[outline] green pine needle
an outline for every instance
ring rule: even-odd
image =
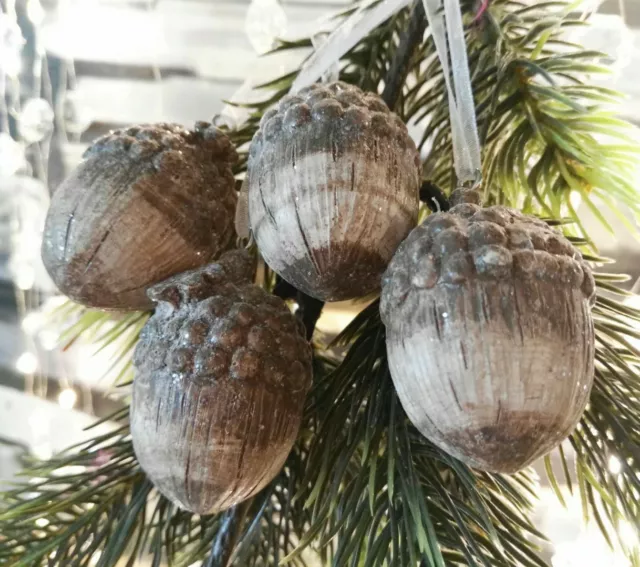
[[[278,478],[245,505],[232,560],[236,566],[305,565],[309,554],[324,565],[339,567],[410,566],[545,566],[533,541],[543,539],[530,520],[538,487],[527,471],[509,476],[474,471],[432,445],[410,424],[396,396],[387,366],[384,331],[376,301],[364,309],[325,352],[316,351],[314,379],[298,441]],[[465,1],[468,52],[483,150],[485,202],[508,204],[539,215],[565,232],[589,261],[602,265],[609,260],[599,257],[570,200],[573,193],[607,226],[599,208],[601,203],[618,215],[625,209],[637,219],[640,207],[634,176],[639,152],[633,129],[610,113],[619,96],[609,89],[585,84],[588,75],[605,71],[597,64],[600,54],[582,49],[562,36],[569,27],[585,24],[569,18],[573,3],[493,0],[480,22],[471,23],[475,2]],[[128,407],[108,419],[114,429],[45,462],[34,462],[0,502],[0,564],[9,567],[36,567],[56,565],[112,567],[118,564],[133,565],[139,555],[149,557],[154,567],[164,564],[186,567],[207,557],[213,541],[224,528],[225,515],[200,517],[181,511],[157,493],[137,464],[128,433]],[[640,332],[636,331],[640,311],[624,302],[631,294],[620,287],[621,275],[597,274],[598,298],[593,311],[596,329],[596,377],[589,405],[570,442],[576,454],[575,471],[559,446],[560,471],[546,462],[547,475],[561,502],[560,478],[582,501],[584,516],[597,524],[612,545],[618,543],[618,525],[640,526]],[[444,80],[429,36],[410,63],[409,76],[397,110],[407,120],[423,130],[421,148],[432,148],[424,164],[425,176],[447,190],[453,186],[451,135]],[[131,378],[130,353],[149,314],[113,315],[84,309],[69,302],[53,315],[60,321],[73,320],[63,341],[91,340],[99,350],[118,344],[114,360],[120,382]],[[409,13],[407,8],[385,22],[342,58],[341,79],[378,92]],[[291,73],[263,86],[265,101],[250,105],[251,116],[242,127],[229,133],[241,152],[237,173],[246,171],[247,147],[265,110],[286,94],[297,73]],[[310,41],[282,42],[275,51],[310,47]],[[640,565],[636,550],[625,549],[632,564]],[[620,463],[620,472],[611,472],[611,458]]]

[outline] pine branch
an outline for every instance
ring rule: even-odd
[[[637,232],[620,209],[621,205],[638,218],[640,207],[631,179],[640,149],[634,140],[632,127],[615,117],[609,108],[620,99],[611,89],[583,84],[586,74],[601,74],[607,71],[592,62],[602,55],[565,42],[563,38],[566,28],[577,23],[569,18],[570,4],[561,2],[534,5],[504,0],[494,0],[480,19],[467,28],[470,64],[479,125],[485,146],[483,168],[487,203],[500,203],[557,218],[568,214],[579,221],[570,201],[571,194],[577,194],[607,229],[613,230],[592,199],[597,198],[633,232]],[[407,102],[406,116],[427,123],[420,146],[431,145],[433,149],[424,167],[435,183],[442,187],[452,187],[450,130],[448,126],[448,106],[440,66],[426,58],[423,64],[415,69],[419,87]],[[581,236],[589,238],[582,228]]]
[[[202,518],[180,511],[155,492],[136,463],[126,425],[127,411],[113,417],[120,428],[28,469],[26,480],[5,496],[0,507],[0,563],[13,567],[56,565],[86,566],[99,553],[98,567],[111,566],[149,551],[154,567],[163,561],[181,567],[206,559],[213,541],[237,538],[237,545],[220,545],[219,559],[244,567],[282,564],[286,555],[294,565],[304,565],[303,553],[313,550],[323,563],[338,567],[396,565],[544,565],[528,536],[538,534],[529,519],[535,486],[526,472],[511,477],[474,472],[428,443],[406,419],[390,380],[384,346],[384,331],[374,302],[342,333],[338,346],[347,353],[336,359],[316,356],[313,388],[298,441],[279,476],[264,491],[246,503],[246,517],[232,515],[236,529],[224,530],[225,514]],[[592,62],[594,54],[566,44],[559,33],[572,23],[565,10],[549,15],[560,3],[527,4],[511,0],[493,0],[479,20],[466,28],[480,130],[485,144],[484,168],[487,201],[512,204],[543,215],[568,233],[576,245],[587,247],[590,235],[565,223],[565,216],[579,222],[569,198],[573,190],[589,200],[596,195],[617,212],[617,199],[636,212],[640,199],[628,180],[637,149],[627,137],[627,127],[600,108],[616,98],[611,91],[582,84],[583,74],[600,71]],[[640,312],[626,305],[616,276],[599,274],[596,308],[597,376],[589,407],[571,441],[577,456],[576,472],[572,472],[561,452],[562,474],[583,497],[585,509],[612,540],[621,521],[639,525],[640,359],[634,322],[640,321]],[[408,79],[397,109],[405,118],[426,124],[422,145],[431,147],[425,171],[442,188],[452,182],[450,134],[446,92],[432,43],[429,37],[417,46],[420,57],[409,58]],[[398,12],[350,51],[341,61],[341,78],[372,91],[393,83],[388,76],[395,54],[412,41],[406,31],[411,11]],[[115,339],[127,330],[132,345],[142,319],[116,323],[88,311],[70,336]],[[253,106],[248,123],[230,134],[239,147],[250,142],[263,112],[287,92],[296,72],[265,85],[266,100]],[[616,475],[608,469],[610,456],[618,457],[622,471]],[[279,50],[311,46],[309,40],[281,44]],[[590,249],[584,258],[599,263],[606,261]],[[241,151],[238,173],[246,168],[246,151]],[[603,131],[613,139],[602,143]],[[469,15],[473,2],[464,2]]]
[[[45,314],[46,326],[56,330],[60,329],[57,341],[60,349],[67,350],[78,342],[87,343],[94,347],[94,356],[106,349],[112,349],[110,364],[104,371],[102,378],[109,380],[113,388],[124,385],[133,379],[133,370],[131,362],[131,358],[139,333],[151,314],[147,312],[116,313],[90,309],[68,300],[58,307]]]
[[[108,418],[119,426],[71,449],[49,461],[36,463],[25,471],[26,479],[2,498],[0,508],[0,564],[7,567],[32,567],[49,565],[81,566],[114,567],[123,559],[131,565],[140,556],[150,554],[154,566],[166,561],[177,567],[186,567],[204,559],[214,540],[222,542],[230,532],[226,528],[225,515],[201,517],[179,510],[155,491],[136,462],[127,424],[128,407]],[[273,559],[293,550],[295,534],[300,533],[307,517],[306,512],[288,498],[301,477],[301,464],[304,453],[302,447],[294,449],[281,473],[268,488],[242,506],[246,511],[246,517],[233,517],[231,522],[242,537],[235,549],[236,565],[273,565]],[[234,547],[231,543],[228,549],[223,545],[215,557],[218,564],[224,565]],[[299,559],[293,565],[305,565]]]
[[[427,23],[426,17],[422,0],[418,0],[414,4],[408,25],[403,33],[390,65],[386,78],[382,98],[390,109],[395,109],[403,89],[409,69],[410,62],[416,50],[422,42]]]
[[[312,391],[313,408],[321,418],[317,432],[311,441],[305,491],[297,495],[312,511],[312,522],[301,544],[301,549],[313,540],[320,540],[320,545],[336,542],[334,565],[414,565],[421,560],[427,565],[491,565],[512,564],[544,565],[523,534],[523,526],[531,533],[537,533],[525,516],[530,504],[512,488],[511,481],[498,475],[478,475],[433,446],[408,422],[397,399],[388,371],[383,326],[379,321],[377,301],[360,314],[341,337],[350,347],[343,363]],[[519,475],[522,482],[529,483],[526,475]],[[448,478],[449,486],[441,486],[444,478]]]
[[[247,503],[241,503],[226,511],[221,516],[221,525],[215,537],[211,553],[206,567],[226,567],[231,564],[232,553],[240,536],[241,531],[248,508]]]
[[[585,85],[582,81],[583,74],[603,72],[590,61],[599,55],[564,42],[560,34],[571,22],[562,2],[552,5],[558,13],[549,15],[549,6],[494,0],[479,21],[469,27],[467,33],[473,84],[481,133],[486,146],[484,165],[488,201],[519,206],[526,211],[540,213],[553,223],[564,222],[567,215],[581,224],[570,202],[571,191],[576,191],[590,203],[590,193],[600,196],[615,214],[620,211],[612,198],[619,200],[635,212],[640,199],[627,180],[637,160],[637,147],[628,137],[629,127],[606,113],[601,106],[615,103],[618,95],[609,89]],[[615,495],[625,505],[608,506],[607,513],[617,519],[626,518],[637,526],[637,499],[638,459],[630,454],[629,447],[638,447],[637,407],[628,405],[637,399],[637,354],[600,329],[598,333],[598,364],[613,357],[615,364],[607,363],[606,374],[599,370],[590,407],[585,417],[589,427],[582,426],[572,440],[588,487],[583,490],[586,508],[598,513],[591,490]],[[404,115],[415,120],[427,120],[422,146],[429,141],[433,148],[424,168],[441,187],[452,186],[451,143],[446,93],[440,68],[431,41],[427,40],[422,47],[422,57],[409,71],[417,86],[410,88],[404,101]],[[608,471],[605,455],[622,455],[625,491],[615,488],[617,477]],[[613,302],[603,317],[608,318],[615,312],[630,313],[622,303]],[[605,145],[591,135],[591,131],[605,131],[614,139]],[[626,344],[635,332],[628,326],[617,332]],[[572,238],[577,245],[589,245],[589,235],[581,229],[581,236]],[[616,292],[618,288],[598,277],[599,289]],[[612,427],[616,415],[624,408],[622,426]],[[605,259],[585,253],[585,259],[602,263]],[[599,293],[597,314],[607,300]],[[351,52],[344,58],[348,66],[353,59]],[[575,233],[575,227],[565,227],[570,236]],[[608,395],[598,394],[603,387]],[[350,362],[349,354],[342,365]]]
[[[111,551],[99,560],[99,566],[116,564],[108,557],[124,555],[126,546],[143,530],[143,506],[151,486],[138,469],[127,433],[127,425],[122,425],[110,433],[102,435],[49,461],[36,464],[25,472],[30,478],[23,484],[5,495],[0,513],[0,562],[6,566],[25,567],[46,564],[55,559],[58,564],[87,566],[92,558],[105,544],[105,539],[111,535]],[[126,418],[126,412],[122,411],[112,417],[117,423]]]

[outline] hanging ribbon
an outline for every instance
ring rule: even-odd
[[[459,184],[470,182],[476,183],[480,182],[481,164],[481,156],[472,89],[469,70],[461,11],[459,0],[444,0],[444,11],[442,8],[443,0],[422,0],[424,5],[430,29],[442,67],[449,100],[454,158],[454,165]]]
[[[481,154],[466,49],[460,4],[458,0],[422,0],[438,55],[442,65],[449,100],[455,168],[459,183],[478,182],[481,170]],[[346,53],[381,23],[409,4],[412,0],[384,0],[371,9],[358,9],[333,31],[325,43],[306,61],[291,88],[292,94],[314,82],[319,78]]]
[[[322,83],[327,83],[339,80],[340,69],[339,60],[337,60],[321,75],[320,79]],[[328,41],[330,33],[326,32],[320,32],[312,35],[311,40],[313,47],[316,52]]]
[[[310,56],[302,67],[291,88],[291,93],[295,93],[304,87],[313,83],[331,68],[347,52],[379,25],[401,9],[411,3],[413,0],[384,0],[371,9],[362,6],[340,24],[329,36],[326,42]]]

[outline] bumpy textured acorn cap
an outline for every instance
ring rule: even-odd
[[[595,299],[595,285],[591,270],[568,240],[544,222],[499,205],[483,209],[471,202],[456,205],[447,213],[433,214],[413,232],[399,248],[384,277],[380,313],[386,326],[390,368],[401,401],[413,423],[436,444],[472,466],[499,472],[515,472],[553,448],[573,430],[586,404],[593,378],[594,340],[590,308]]]
[[[233,251],[224,254],[219,262],[172,278],[150,289],[150,295],[157,303],[156,311],[143,330],[134,355],[135,374],[132,410],[132,433],[135,451],[142,467],[162,493],[182,507],[201,514],[212,513],[234,505],[262,489],[280,470],[297,436],[305,397],[311,383],[311,350],[305,338],[303,326],[291,313],[283,301],[249,282],[254,269],[245,252]]]
[[[580,291],[591,305],[595,300],[595,283],[590,267],[583,261],[579,252],[566,238],[543,221],[502,206],[484,208],[472,203],[462,203],[455,206],[447,213],[437,213],[430,216],[416,228],[399,248],[384,276],[381,309],[383,320],[388,326],[402,320],[400,313],[410,316],[414,307],[408,294],[414,290],[429,290],[439,286],[464,286],[475,280],[484,281],[507,279],[537,280]]]
[[[249,163],[249,204],[250,224],[262,254],[269,265],[289,282],[308,294],[324,300],[337,300],[361,296],[379,288],[379,278],[397,247],[417,222],[420,167],[419,155],[404,123],[378,96],[342,82],[325,85],[312,85],[293,95],[285,96],[276,107],[265,114],[251,144]]]
[[[398,115],[391,111],[385,103],[377,94],[363,91],[357,87],[341,81],[326,84],[314,84],[304,88],[296,94],[283,97],[275,108],[268,110],[261,119],[260,128],[253,139],[250,153],[252,160],[264,159],[274,143],[281,141],[285,132],[288,142],[304,142],[306,152],[325,151],[327,147],[327,138],[339,134],[341,138],[334,138],[335,152],[339,154],[348,151],[350,145],[371,143],[395,143],[398,150],[409,150],[411,159],[415,168],[420,166],[419,158],[416,154],[415,144],[409,135],[405,124]]]
[[[138,374],[164,371],[183,380],[221,381],[228,380],[243,380],[270,389],[283,389],[292,394],[306,391],[310,385],[310,350],[302,323],[293,316],[283,300],[252,284],[248,276],[252,273],[252,265],[244,251],[232,251],[224,254],[219,262],[173,277],[151,288],[148,295],[157,303],[156,313],[144,328],[135,352],[134,362]]]
[[[233,219],[237,197],[231,168],[237,159],[236,151],[227,137],[208,123],[200,122],[192,132],[174,124],[143,125],[115,131],[97,140],[85,153],[84,160],[54,193],[45,228],[42,253],[45,266],[61,291],[76,301],[94,307],[113,309],[145,309],[152,305],[145,293],[148,287],[176,273],[199,266],[218,256],[234,242]]]

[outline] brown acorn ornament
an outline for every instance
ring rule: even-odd
[[[139,463],[158,489],[177,506],[199,514],[211,514],[233,506],[258,492],[275,477],[282,467],[298,434],[305,397],[311,383],[311,352],[301,324],[291,313],[283,301],[251,283],[253,268],[245,252],[234,251],[223,254],[219,262],[174,277],[149,289],[149,295],[157,303],[156,311],[144,328],[134,354],[135,375],[131,411],[131,430],[134,449]]]
[[[42,256],[45,266],[60,291],[79,303],[98,308],[130,310],[151,308],[152,304],[146,294],[148,287],[172,275],[204,264],[216,258],[235,241],[233,218],[237,199],[231,166],[238,160],[236,152],[228,137],[208,123],[198,122],[193,132],[174,124],[143,125],[115,131],[99,139],[85,152],[83,161],[53,194],[43,236]]]
[[[308,86],[295,95],[285,96],[276,108],[266,112],[251,144],[248,168],[248,193],[250,226],[262,255],[269,266],[297,288],[318,299],[332,301],[360,297],[379,288],[380,278],[397,247],[417,223],[420,168],[419,154],[401,119],[389,110],[381,98],[343,82]]]
[[[595,300],[595,285],[591,270],[569,241],[542,221],[501,206],[481,208],[476,204],[468,202],[455,205],[450,211],[430,215],[399,248],[384,276],[380,310],[385,325],[389,366],[397,393],[410,420],[424,435],[443,450],[471,466],[490,471],[508,473],[518,471],[559,444],[576,427],[588,400],[594,373],[594,336],[591,308]]]

